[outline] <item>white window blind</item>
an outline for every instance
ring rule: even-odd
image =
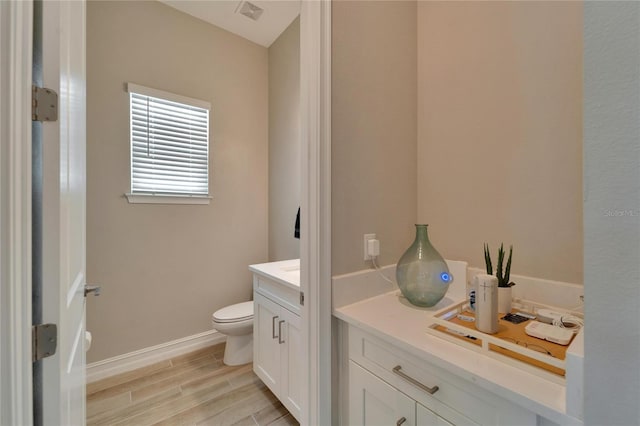
[[[132,84],[128,84],[130,99],[131,182],[131,194],[137,194],[195,196],[208,196],[209,190],[209,117],[210,105],[206,102]]]

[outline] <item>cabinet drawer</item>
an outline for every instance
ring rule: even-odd
[[[511,403],[475,385],[412,355],[396,348],[392,345],[355,327],[349,326],[349,358],[383,379],[442,417],[455,424],[514,425],[536,425],[535,414]]]
[[[300,307],[299,303],[300,299],[300,292],[282,284],[255,274],[254,273],[253,283],[254,291],[272,300],[295,314],[300,315]]]
[[[401,424],[403,426],[416,426],[416,405],[415,401],[358,365],[352,361],[349,364],[349,378],[350,382],[349,403],[350,401],[348,424],[363,426],[388,426]]]

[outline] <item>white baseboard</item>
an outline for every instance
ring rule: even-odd
[[[168,342],[121,355],[86,365],[86,382],[90,383],[119,374],[130,371],[206,347],[221,343],[226,340],[226,336],[214,330],[210,330],[205,332]]]

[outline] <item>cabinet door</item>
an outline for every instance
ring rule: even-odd
[[[416,402],[410,398],[350,360],[349,365],[349,424],[367,426],[391,426],[395,425],[410,426],[415,426]]]
[[[257,293],[254,293],[254,360],[253,369],[256,374],[271,390],[274,394],[278,395],[280,391],[281,360],[279,338],[280,340],[279,332],[282,328],[280,314],[280,307],[273,302]]]
[[[416,405],[416,426],[453,426],[452,424],[425,407],[418,403]]]
[[[296,419],[300,419],[301,410],[301,406],[303,398],[302,392],[303,392],[302,384],[303,372],[301,368],[302,346],[301,334],[300,330],[301,322],[300,317],[284,308],[280,311],[282,318],[286,321],[281,348],[282,350],[281,355],[282,381],[281,392],[282,390],[281,400],[285,406]]]

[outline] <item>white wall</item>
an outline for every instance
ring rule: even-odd
[[[500,241],[514,245],[514,269],[520,274],[582,284],[582,4],[578,2],[426,2],[397,1],[375,2],[339,1],[333,2],[332,85],[332,266],[334,275],[371,267],[362,260],[362,234],[376,232],[381,242],[381,265],[395,263],[414,238],[414,222],[429,223],[431,240],[445,257],[465,260],[476,266],[483,266],[482,243],[489,242],[496,252]],[[479,162],[483,166],[481,177],[474,169]]]
[[[483,242],[489,243],[494,257],[501,242],[515,247],[512,273],[582,284],[582,2],[461,2],[418,2],[418,222],[428,223],[431,241],[446,258],[464,260],[477,267],[484,267]]]
[[[301,183],[300,160],[301,156],[300,133],[300,19],[296,18],[268,49],[269,73],[269,261],[299,258],[299,248],[300,240],[293,237],[297,210],[300,205],[300,191]]]
[[[381,242],[380,265],[395,263],[412,241],[416,214],[416,56],[416,1],[334,1],[332,5],[332,127],[331,141],[332,185],[332,274],[337,275],[370,267],[370,262],[363,261],[363,233],[376,233]]]
[[[637,425],[640,421],[640,155],[640,2],[586,2],[584,20],[584,155],[585,305],[585,424],[590,425]]]
[[[268,73],[267,49],[158,2],[90,1],[87,8],[87,282],[102,284],[102,296],[87,300],[87,326],[94,338],[87,360],[92,362],[210,330],[212,312],[230,304],[250,300],[253,283],[247,265],[268,261]],[[129,204],[123,194],[129,191],[130,164],[128,95],[123,88],[127,81],[207,101],[212,105],[210,129],[210,205],[157,205]]]

